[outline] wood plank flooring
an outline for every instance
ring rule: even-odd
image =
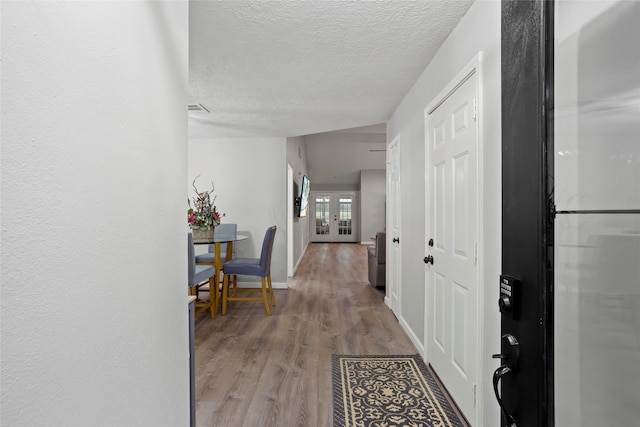
[[[199,316],[195,321],[197,426],[293,427],[298,426],[319,427],[332,425],[331,354],[413,354],[418,352],[383,301],[384,291],[372,288],[367,279],[367,247],[357,244],[331,244],[311,243],[308,247],[295,276],[289,279],[289,290],[275,290],[276,302],[272,316],[266,316],[262,302],[238,302],[228,308],[227,315],[212,319],[206,315]]]

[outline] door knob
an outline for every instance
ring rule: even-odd
[[[430,255],[429,255],[425,257],[424,258],[423,260],[425,264],[429,264],[429,263],[433,265],[434,264],[434,260],[432,256]]]
[[[505,313],[510,313],[512,310],[511,298],[505,295],[504,295],[502,296],[501,296],[498,303],[500,312]]]
[[[392,241],[394,243],[399,243],[399,238],[393,238]]]

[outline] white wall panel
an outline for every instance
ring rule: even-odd
[[[452,345],[451,353],[453,364],[459,371],[463,377],[467,378],[468,366],[468,361],[466,349],[468,334],[466,330],[469,321],[467,317],[468,309],[468,293],[466,288],[460,284],[454,282],[451,287],[452,291],[452,309],[451,313],[453,330],[451,336],[453,340]]]
[[[386,225],[386,170],[363,170],[361,173],[360,198],[360,238],[361,242],[372,243],[371,237],[375,237],[376,232],[384,230]]]
[[[472,183],[469,182],[469,176],[468,153],[463,153],[453,158],[453,187],[452,191],[453,203],[453,210],[452,214],[453,224],[452,230],[453,240],[453,251],[458,257],[468,258],[474,239],[469,234],[469,224],[470,224],[468,200],[469,187]]]
[[[436,343],[442,352],[447,352],[447,333],[446,328],[447,318],[449,315],[446,302],[446,278],[439,274],[435,274],[434,299],[432,309],[434,312],[435,321],[433,326],[435,330],[434,338]]]
[[[1,328],[2,344],[0,425],[7,426],[184,426],[189,424],[189,404],[186,207],[188,44],[188,3],[184,1],[87,2],[3,1],[1,7],[2,42],[1,215]]]

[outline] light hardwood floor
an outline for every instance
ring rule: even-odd
[[[262,302],[240,302],[229,306],[226,317],[219,315],[215,320],[203,314],[195,321],[196,357],[197,426],[214,426],[289,427],[298,426],[319,427],[332,425],[331,354],[371,355],[376,354],[414,354],[418,352],[383,301],[384,292],[371,287],[367,279],[367,248],[358,244],[328,244],[312,243],[308,247],[295,276],[289,279],[289,290],[275,290],[277,304],[271,317],[266,316]]]

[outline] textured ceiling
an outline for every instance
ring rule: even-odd
[[[312,179],[313,184],[312,188],[317,188],[318,184],[335,186],[336,185],[346,185],[356,189],[360,181],[362,170],[384,170],[386,157],[386,127],[382,126],[382,132],[371,126],[341,131],[322,133],[305,136],[305,143],[309,178]]]
[[[267,136],[290,137],[371,125],[385,122],[425,68],[442,43],[470,6],[473,0],[357,1],[350,0],[268,1],[237,1],[190,0],[190,103],[202,103],[210,112],[189,113],[190,137]]]

